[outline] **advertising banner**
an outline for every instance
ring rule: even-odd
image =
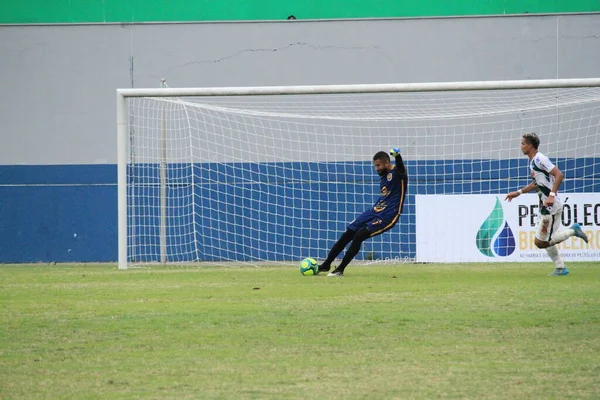
[[[507,261],[528,262],[551,261],[545,250],[537,248],[534,242],[539,204],[537,195],[528,193],[507,202],[504,195],[416,195],[416,258],[418,262],[472,262]],[[600,193],[581,193],[573,194],[563,193],[562,230],[577,222],[588,237],[589,244],[576,237],[571,237],[556,246],[565,261],[600,261]]]

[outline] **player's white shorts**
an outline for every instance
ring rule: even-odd
[[[536,238],[543,241],[550,241],[555,233],[559,230],[562,224],[562,207],[560,211],[554,214],[544,215],[539,214],[537,226]]]

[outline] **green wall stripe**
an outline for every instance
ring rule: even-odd
[[[0,23],[81,23],[183,21],[284,20],[291,13],[300,19],[359,18],[482,15],[544,13],[600,12],[600,0],[418,0],[275,0],[15,0],[1,0]]]

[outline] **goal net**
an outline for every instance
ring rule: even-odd
[[[356,261],[415,260],[418,247],[415,195],[445,195],[506,194],[530,183],[528,162],[519,149],[522,133],[535,131],[541,139],[540,151],[549,156],[565,175],[562,193],[600,193],[600,91],[598,80],[550,81],[447,84],[350,86],[329,87],[119,90],[119,267],[149,263],[201,263],[221,265],[278,263],[292,266],[306,256],[322,260],[349,223],[360,213],[370,208],[379,195],[379,177],[371,164],[375,152],[401,147],[409,177],[409,187],[402,216],[393,230],[364,242]],[[444,236],[427,240],[444,241]]]

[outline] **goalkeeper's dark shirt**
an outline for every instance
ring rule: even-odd
[[[384,219],[388,219],[391,215],[399,216],[402,211],[407,188],[407,173],[401,155],[398,155],[395,159],[396,165],[392,170],[384,176],[381,177],[380,184],[380,195],[373,208],[373,214],[389,217]]]

